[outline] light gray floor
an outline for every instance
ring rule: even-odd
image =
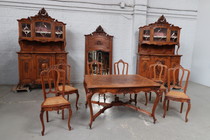
[[[68,132],[67,125],[67,110],[65,113],[65,120],[61,120],[61,114],[57,114],[56,112],[49,112],[50,122],[48,123],[45,122],[46,127],[45,136],[41,136],[41,124],[39,118],[40,106],[43,99],[42,92],[40,89],[36,89],[29,93],[25,92],[21,92],[15,93],[11,92],[12,86],[0,86],[0,140],[18,140],[27,139],[40,140],[44,139],[53,140],[65,140],[69,139],[76,140],[85,140],[89,139],[94,140],[110,140],[114,139],[129,140],[127,139],[138,140],[180,140],[209,140],[210,138],[210,88],[190,82],[188,90],[188,94],[191,98],[192,106],[189,116],[189,122],[185,124],[184,119],[186,108],[186,103],[182,114],[179,113],[180,103],[171,102],[169,111],[167,112],[166,119],[162,118],[163,112],[162,107],[162,103],[159,103],[156,112],[157,123],[153,124],[151,118],[139,112],[125,107],[114,107],[105,111],[105,113],[98,117],[93,124],[93,128],[89,129],[88,125],[89,121],[89,109],[86,109],[84,105],[85,101],[85,93],[82,84],[76,84],[75,87],[79,88],[80,97],[79,102],[79,110],[76,112],[75,105],[75,95],[71,95],[71,99],[73,114],[71,121],[72,130]],[[151,102],[146,106],[144,105],[145,99],[144,94],[138,94],[138,105],[142,108],[150,110],[152,106],[155,96],[154,94]],[[100,106],[94,104],[94,109],[100,109]],[[112,99],[112,95],[108,95],[108,101]],[[95,96],[97,101],[98,96]],[[128,98],[127,94],[125,98]],[[121,98],[124,98],[122,95]]]

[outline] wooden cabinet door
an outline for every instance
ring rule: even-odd
[[[66,64],[67,62],[67,54],[66,53],[64,54],[56,54],[55,59],[55,64]]]
[[[140,60],[138,66],[139,64],[139,70],[138,74],[140,74],[140,75],[145,77],[149,77],[149,71],[148,73],[149,68],[151,61],[150,63],[151,59],[149,56],[138,56],[140,57],[139,60]]]
[[[170,65],[170,57],[166,56],[153,56],[152,59],[152,64],[158,63],[158,62],[162,63],[162,64],[167,66],[169,69]]]
[[[40,75],[42,71],[46,69],[55,64],[54,60],[55,56],[52,54],[38,54],[33,57],[35,57],[34,61],[35,59],[35,67],[36,79],[35,77],[36,81],[36,84],[41,84],[41,80]]]
[[[32,55],[28,54],[20,54],[18,55],[19,59],[19,73],[20,83],[23,84],[27,84],[25,83],[29,84],[33,82],[33,66]]]

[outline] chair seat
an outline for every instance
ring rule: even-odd
[[[160,90],[166,90],[166,87],[163,85],[161,85],[160,88]]]
[[[65,97],[60,96],[56,96],[54,97],[50,97],[46,98],[46,100],[42,103],[42,107],[47,107],[56,106],[67,105],[71,103],[64,98]]]
[[[65,85],[65,91],[68,91],[66,92],[71,91],[77,90],[78,89],[68,85]],[[63,90],[63,86],[61,85],[59,86],[58,87],[59,91],[62,91]]]
[[[181,86],[176,85],[172,87],[174,88],[172,89],[180,90],[181,88]]]
[[[152,79],[153,81],[157,83],[162,84],[164,82],[162,80],[154,79]]]
[[[177,91],[173,91],[173,90],[169,92],[165,95],[168,97],[177,98],[186,99],[190,99],[188,95],[187,95],[183,92]]]

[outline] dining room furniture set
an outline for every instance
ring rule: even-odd
[[[95,31],[89,34],[85,35],[85,52],[84,85],[86,97],[85,107],[90,110],[90,118],[89,127],[92,128],[92,124],[98,116],[106,110],[114,106],[123,106],[128,107],[145,114],[152,118],[154,123],[156,122],[155,112],[159,102],[163,100],[163,117],[165,117],[171,100],[181,102],[180,114],[183,109],[183,104],[185,101],[188,105],[185,117],[185,122],[189,121],[187,117],[191,107],[190,98],[186,93],[190,74],[189,70],[184,68],[180,65],[181,55],[177,54],[180,47],[180,32],[181,28],[168,23],[163,15],[156,22],[139,28],[139,35],[137,67],[136,74],[129,74],[129,64],[121,59],[113,64],[113,37],[105,32],[100,24]],[[19,76],[19,82],[15,90],[28,90],[42,84],[44,100],[41,106],[40,118],[42,126],[42,130],[41,134],[44,135],[45,129],[44,120],[43,116],[46,111],[46,121],[49,121],[48,111],[60,111],[64,120],[64,109],[67,109],[69,114],[68,119],[68,127],[71,131],[70,121],[72,114],[70,99],[70,94],[76,94],[76,109],[78,110],[79,93],[77,88],[73,87],[70,82],[71,74],[71,66],[67,63],[66,40],[66,24],[55,19],[49,16],[46,10],[42,8],[37,15],[26,18],[18,19],[19,29],[19,39],[20,51],[18,52]],[[152,93],[156,95],[151,111],[143,109],[137,106],[138,96],[139,93],[145,93],[145,106],[151,100]],[[98,112],[94,114],[94,109],[93,104],[97,104],[103,107]],[[110,103],[106,101],[106,93],[113,94],[113,99]],[[121,93],[123,96],[130,95],[128,101],[121,101],[119,97]],[[92,97],[98,93],[99,101],[92,100]],[[54,94],[55,96],[48,97],[47,94]],[[102,94],[103,101],[99,99]]]

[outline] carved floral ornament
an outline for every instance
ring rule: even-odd
[[[100,24],[93,33],[92,31],[92,34],[89,35],[100,34],[102,34],[106,36],[111,36],[107,34],[104,30]]]
[[[169,24],[163,14],[160,18],[159,16],[159,20],[158,18],[157,22],[154,23],[161,24]]]
[[[38,13],[36,16],[37,17],[50,17],[47,12],[43,7]]]
[[[162,15],[162,17],[161,15],[155,23],[152,23],[146,26],[151,26],[157,24],[166,24],[164,25],[168,24],[170,26],[175,26],[172,24],[168,23],[164,15]],[[146,27],[145,25],[144,27]],[[177,26],[176,25],[176,27],[177,27]]]

